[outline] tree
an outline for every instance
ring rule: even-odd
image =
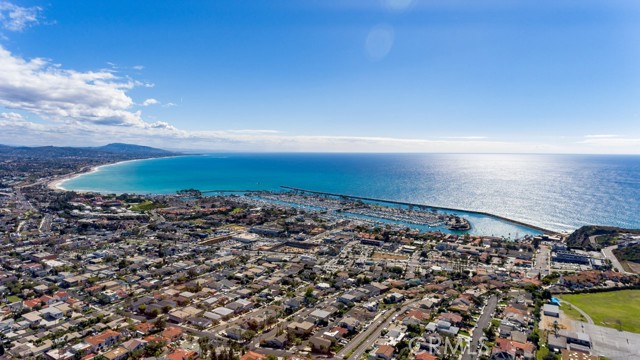
[[[200,354],[202,358],[205,358],[210,350],[210,342],[208,338],[206,337],[200,337],[198,340],[198,344],[200,348]]]
[[[166,344],[164,341],[150,341],[147,345],[145,349],[145,355],[150,356],[157,356],[161,354]]]
[[[162,318],[158,318],[154,323],[154,329],[158,331],[162,331],[165,329],[166,325],[166,321],[161,317]]]

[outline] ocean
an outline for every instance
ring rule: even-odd
[[[64,189],[117,193],[169,194],[181,189],[193,188],[201,190],[280,190],[282,186],[467,210],[486,212],[554,231],[571,231],[583,225],[592,224],[640,228],[640,156],[604,155],[533,155],[511,154],[322,154],[274,153],[262,154],[231,153],[199,155],[134,161],[100,167],[97,171],[79,176],[63,183]],[[498,235],[536,233],[532,229],[472,214],[464,214],[471,217],[475,233]]]

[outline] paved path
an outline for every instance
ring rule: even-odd
[[[487,304],[484,308],[482,313],[473,331],[471,343],[469,344],[468,351],[465,352],[462,357],[462,360],[472,360],[477,359],[478,355],[478,347],[480,340],[484,333],[484,330],[490,323],[496,308],[498,300],[494,294],[487,302]]]
[[[570,306],[577,311],[586,319],[589,324],[594,324],[594,323],[591,317],[585,312],[584,311],[573,304],[565,300],[560,299],[560,303],[564,303]]]
[[[603,249],[602,250],[603,255],[608,259],[610,260],[614,268],[618,270],[621,273],[627,273],[627,272],[613,253],[613,250],[617,248],[617,244],[613,246],[607,247]]]

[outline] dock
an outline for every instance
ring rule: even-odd
[[[280,187],[286,190],[294,191],[318,195],[338,197],[359,200],[385,203],[397,205],[418,207],[436,209],[446,211],[456,211],[492,217],[501,220],[514,224],[527,227],[536,230],[541,231],[546,234],[556,234],[556,232],[534,225],[511,219],[498,215],[482,211],[471,210],[447,207],[436,206],[399,201],[351,195],[326,192],[305,189],[281,185]]]

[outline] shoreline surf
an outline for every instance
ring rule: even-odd
[[[63,187],[64,183],[85,175],[99,172],[102,169],[113,166],[141,161],[157,159],[167,159],[188,156],[192,155],[184,154],[186,155],[180,155],[161,157],[146,158],[125,160],[90,167],[86,167],[76,172],[61,176],[48,182],[47,187],[52,190],[59,191],[71,191],[81,193],[88,193],[90,192],[99,193],[98,191],[77,189],[79,190],[71,190]]]

